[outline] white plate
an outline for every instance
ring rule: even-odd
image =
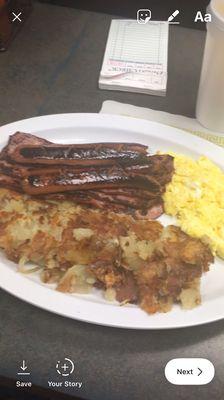
[[[202,277],[202,305],[190,311],[183,311],[178,305],[174,306],[172,311],[166,314],[148,315],[136,306],[121,306],[106,302],[98,291],[90,295],[80,295],[62,294],[41,283],[37,275],[28,278],[16,272],[16,266],[1,254],[0,259],[0,286],[12,294],[32,304],[67,317],[98,324],[116,327],[142,329],[159,329],[184,327],[197,325],[210,322],[224,318],[224,262],[217,259],[210,272]],[[183,153],[195,157],[203,154],[224,168],[224,153],[222,149],[206,141],[174,128],[151,122],[132,118],[109,115],[91,114],[60,114],[27,119],[10,124],[0,128],[0,146],[5,145],[9,135],[18,130],[37,134],[37,135],[56,142],[65,143],[101,142],[106,141],[127,141],[137,142],[148,145],[152,151],[159,150],[166,151],[170,150]]]

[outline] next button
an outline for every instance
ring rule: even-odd
[[[213,365],[209,360],[201,358],[176,358],[178,359],[173,359],[169,361],[166,365],[165,370],[165,375],[167,380],[171,383],[177,385],[202,385],[207,384],[213,380],[215,373],[215,369]]]
[[[193,375],[193,369],[189,370],[177,369],[177,374],[189,374]]]

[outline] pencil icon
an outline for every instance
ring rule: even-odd
[[[179,10],[175,10],[170,16],[169,15],[168,22],[172,21],[179,13]]]

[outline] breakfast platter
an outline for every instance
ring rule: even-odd
[[[1,288],[29,303],[70,318],[108,326],[138,329],[160,329],[193,326],[224,318],[224,172],[223,149],[183,131],[157,123],[121,116],[91,114],[60,114],[33,118],[0,127],[0,249],[0,284]]]

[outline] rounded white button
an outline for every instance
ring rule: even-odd
[[[167,380],[171,383],[177,385],[203,385],[207,384],[213,380],[215,373],[215,369],[213,364],[209,360],[202,358],[177,358],[171,360],[166,364],[165,371],[165,375]]]

